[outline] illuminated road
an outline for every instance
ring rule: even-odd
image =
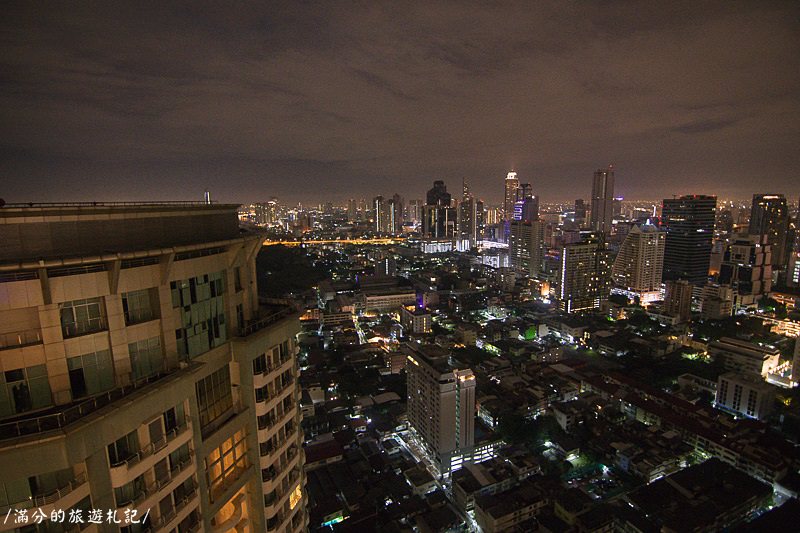
[[[276,241],[264,240],[264,246],[276,245],[293,246],[308,245],[331,244],[398,244],[406,241],[406,238],[376,238],[368,239],[364,238],[358,239],[341,239],[319,240],[284,241]]]

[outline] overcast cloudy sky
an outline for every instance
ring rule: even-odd
[[[408,198],[422,197],[434,179],[443,179],[453,193],[459,191],[462,177],[487,201],[500,202],[505,172],[514,167],[545,201],[589,196],[592,170],[612,162],[617,166],[617,192],[629,198],[660,198],[686,192],[745,198],[756,192],[783,192],[795,200],[800,192],[800,2],[531,2],[509,3],[460,2],[256,3],[178,4],[163,2],[109,3],[3,2],[0,12],[0,196],[7,201],[198,199],[206,187],[217,200],[243,202],[277,197],[289,201],[325,201],[398,192]]]

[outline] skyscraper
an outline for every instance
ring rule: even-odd
[[[607,235],[611,233],[613,213],[614,185],[614,169],[613,165],[609,165],[607,169],[599,169],[594,173],[592,185],[591,218],[591,228]]]
[[[462,456],[471,452],[475,443],[475,397],[476,381],[473,372],[468,368],[457,368],[450,365],[448,352],[437,345],[418,345],[409,342],[405,347],[407,358],[408,422],[420,438],[426,451],[440,474],[444,475],[461,466]]]
[[[599,309],[608,298],[610,291],[610,258],[605,246],[602,234],[598,232],[581,232],[581,241],[567,244],[561,248],[561,257],[557,283],[557,297],[560,309],[567,313]]]
[[[452,197],[447,191],[443,181],[437,179],[434,183],[432,188],[427,193],[423,219],[423,233],[426,237],[440,239],[454,238],[457,223],[455,210],[452,206]]]
[[[524,221],[511,221],[509,249],[511,266],[516,270],[532,277],[537,277],[542,272],[545,251],[544,242],[544,223],[538,220],[530,222]]]
[[[0,343],[3,382],[0,386],[0,469],[10,507],[58,510],[81,509],[86,521],[90,509],[113,510],[123,520],[125,509],[137,509],[142,531],[208,531],[248,528],[254,531],[304,531],[307,527],[295,342],[300,325],[292,309],[280,306],[259,307],[255,263],[263,236],[239,232],[236,205],[196,203],[192,204],[64,205],[6,205],[0,212],[0,282],[4,296],[0,305]]]
[[[733,243],[729,244],[725,250],[719,273],[719,283],[730,287],[736,292],[736,306],[754,306],[759,299],[770,291],[772,282],[771,246],[768,242],[768,235],[740,235]]]
[[[519,187],[519,180],[516,172],[512,171],[507,174],[504,187],[504,218],[507,222],[513,219],[514,204],[515,204],[517,197],[517,191]]]
[[[373,230],[378,233],[383,233],[388,231],[387,227],[388,225],[388,207],[387,203],[381,194],[373,199],[372,213],[373,225]]]
[[[620,248],[612,269],[612,277],[615,287],[630,296],[635,295],[644,303],[659,299],[662,278],[665,238],[665,234],[652,225],[632,226]]]
[[[458,207],[459,215],[458,231],[460,240],[467,243],[469,248],[476,247],[479,241],[483,236],[484,223],[483,202],[474,197],[470,192],[466,180],[464,180],[462,201]]]
[[[663,280],[685,279],[695,285],[704,285],[708,279],[709,267],[715,218],[716,196],[689,195],[678,198],[663,200],[662,223],[666,231]]]
[[[753,196],[749,228],[749,235],[766,235],[768,243],[772,246],[772,266],[784,270],[787,266],[793,243],[788,240],[789,228],[789,212],[787,202],[783,194],[756,194]]]

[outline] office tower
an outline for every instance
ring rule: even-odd
[[[753,197],[750,217],[749,230],[749,235],[766,235],[768,243],[772,246],[772,266],[783,271],[786,267],[792,248],[793,242],[789,242],[788,236],[789,230],[789,214],[787,202],[783,194],[755,194]]]
[[[545,252],[544,239],[544,223],[536,220],[531,222],[521,221],[512,221],[510,230],[509,249],[511,266],[517,271],[532,277],[538,277],[542,270]]]
[[[662,210],[662,224],[666,232],[663,280],[687,279],[694,285],[704,285],[708,280],[709,267],[715,218],[716,196],[688,195],[677,198],[664,200]]]
[[[458,228],[460,240],[465,243],[467,248],[471,248],[476,247],[483,236],[484,221],[483,203],[472,195],[465,180],[463,183],[463,195],[462,200],[458,208],[459,218]]]
[[[434,181],[433,188],[427,192],[426,202],[423,215],[423,233],[426,237],[439,239],[454,238],[457,221],[456,218],[456,210],[451,206],[452,200],[450,193],[447,192],[446,187],[442,180]]]
[[[668,280],[665,284],[664,311],[668,314],[672,316],[678,317],[679,321],[684,322],[691,318],[692,284],[687,280]]]
[[[599,169],[594,173],[592,185],[591,218],[591,228],[607,235],[611,234],[613,209],[614,179],[614,169],[613,165],[609,165],[607,169]]]
[[[771,291],[772,277],[771,245],[769,244],[767,235],[760,235],[741,235],[726,248],[720,268],[719,277],[719,284],[730,286],[736,293],[736,306],[754,306],[761,297]]]
[[[575,205],[574,209],[575,213],[575,220],[579,222],[580,221],[585,221],[587,215],[587,211],[585,203],[583,199],[575,199]]]
[[[558,271],[557,288],[557,296],[561,310],[568,313],[598,309],[607,301],[610,290],[610,257],[605,247],[603,237],[600,232],[581,232],[581,241],[562,245],[560,263]]]
[[[622,215],[622,203],[624,199],[623,197],[614,197],[613,200],[612,218],[620,218]]]
[[[519,187],[519,181],[517,177],[517,172],[512,171],[507,174],[504,186],[504,220],[508,222],[513,219],[513,210],[517,195],[517,190]]]
[[[408,204],[408,216],[409,220],[415,224],[421,224],[423,216],[423,208],[424,204],[422,200],[418,199],[410,200]]]
[[[373,230],[378,233],[383,233],[388,232],[389,220],[388,204],[384,197],[379,195],[373,199],[372,215],[373,225]]]
[[[350,198],[348,202],[348,222],[353,223],[358,220],[358,212],[356,199]]]
[[[652,225],[633,226],[625,238],[613,265],[612,272],[612,279],[616,288],[630,297],[637,296],[642,303],[648,303],[659,299],[662,277],[665,239],[665,234]]]
[[[149,511],[141,530],[168,531],[215,531],[248,528],[252,531],[304,531],[307,527],[295,342],[300,325],[292,309],[280,306],[259,307],[254,260],[264,237],[239,231],[235,205],[192,203],[105,205],[101,203],[83,204],[6,206],[0,210],[0,329],[2,380],[0,387],[0,469],[8,505],[45,511],[81,509],[85,521],[91,508],[125,519],[125,509],[135,509],[139,520]],[[93,529],[112,530],[107,524]]]
[[[401,232],[403,221],[403,199],[396,193],[393,197],[386,202],[386,225],[385,232],[396,234]]]
[[[448,352],[437,345],[420,345],[410,343],[403,346],[410,364],[406,364],[408,397],[407,408],[409,424],[419,437],[428,455],[441,476],[445,476],[460,466],[464,454],[468,454],[475,444],[474,425],[476,379],[470,368],[458,368],[450,365]]]

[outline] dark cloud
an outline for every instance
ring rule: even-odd
[[[5,3],[0,10],[0,196],[12,201],[45,200],[179,198],[199,197],[206,187],[223,200],[244,201],[280,196],[291,202],[398,193],[419,198],[434,179],[443,179],[456,191],[463,177],[489,201],[500,201],[504,173],[513,166],[546,200],[588,195],[593,168],[615,162],[618,192],[629,197],[661,197],[690,192],[746,197],[757,189],[780,190],[794,197],[799,193],[795,177],[800,159],[800,8],[795,2],[650,3],[618,1],[597,3],[519,2],[486,5],[474,2],[367,3],[275,2],[237,5],[214,3]]]

